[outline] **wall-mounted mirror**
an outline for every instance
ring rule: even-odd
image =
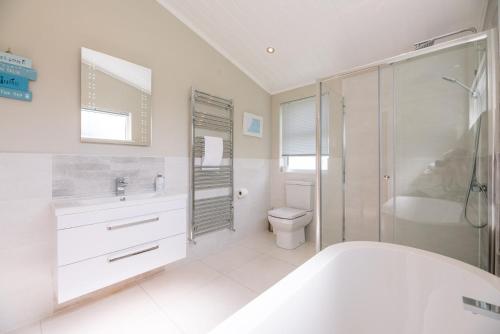
[[[149,146],[151,142],[151,69],[99,52],[82,47],[81,52],[81,138],[82,142],[104,143]]]

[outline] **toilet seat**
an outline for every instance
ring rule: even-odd
[[[307,211],[299,209],[284,207],[281,208],[279,208],[268,211],[268,216],[281,219],[292,220],[306,215]]]

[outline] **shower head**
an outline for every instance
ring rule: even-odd
[[[415,49],[417,50],[432,46],[435,44],[435,40],[433,39],[429,39],[431,40],[428,40],[420,42],[414,44]]]
[[[414,44],[415,49],[417,50],[432,46],[434,45],[436,41],[445,38],[466,32],[477,33],[477,29],[474,27],[469,27],[471,28],[464,29],[457,31],[434,37],[430,39],[419,42]]]
[[[456,84],[470,92],[470,93],[473,98],[477,98],[479,95],[479,93],[466,85],[459,81],[455,78],[452,77],[442,76],[442,79]]]

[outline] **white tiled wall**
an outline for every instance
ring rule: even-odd
[[[33,198],[50,198],[52,190],[51,175],[51,156],[42,154],[5,153],[0,155],[0,200],[9,200]]]
[[[0,153],[0,263],[2,269],[0,277],[0,333],[4,333],[16,328],[29,324],[53,313],[55,302],[53,271],[55,260],[55,228],[51,212],[52,190],[52,154],[32,154]],[[257,231],[263,231],[267,227],[266,216],[270,201],[270,161],[266,159],[234,159],[234,171],[235,189],[246,188],[250,191],[246,198],[235,201],[235,232],[225,230],[198,237],[196,246],[189,244],[189,256],[194,257],[203,255]],[[165,165],[166,186],[169,190],[187,192],[189,183],[189,159],[185,157],[164,157]]]
[[[189,189],[189,174],[190,164],[189,166],[190,159],[186,157],[165,157],[165,187],[173,191],[185,192],[187,193]]]
[[[52,262],[54,258],[55,232],[52,222],[50,209],[52,186],[51,156],[40,154],[0,154],[0,262],[2,270],[0,277],[0,333],[31,322],[50,314],[53,308],[52,267]]]
[[[235,178],[234,183],[236,192],[241,188],[246,188],[248,191],[248,195],[242,199],[235,198],[234,207],[235,205],[235,227],[242,233],[246,233],[265,230],[267,226],[267,212],[270,207],[270,161],[267,159],[235,159],[234,163],[235,173]]]
[[[221,248],[230,243],[240,239],[251,233],[263,231],[267,228],[267,212],[270,207],[270,160],[266,159],[234,159],[234,187],[236,192],[241,188],[248,188],[248,195],[241,199],[235,197],[234,204],[234,225],[235,231],[224,230],[197,237],[196,240],[196,245],[190,244],[188,250],[188,256],[196,257]]]

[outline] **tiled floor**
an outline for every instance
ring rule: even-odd
[[[291,251],[275,247],[274,236],[270,233],[261,233],[229,246],[223,250],[200,259],[186,261],[169,267],[164,271],[120,292],[78,308],[58,314],[42,321],[38,324],[15,331],[10,334],[133,334],[205,333],[286,275],[315,254],[313,245],[307,244]]]

